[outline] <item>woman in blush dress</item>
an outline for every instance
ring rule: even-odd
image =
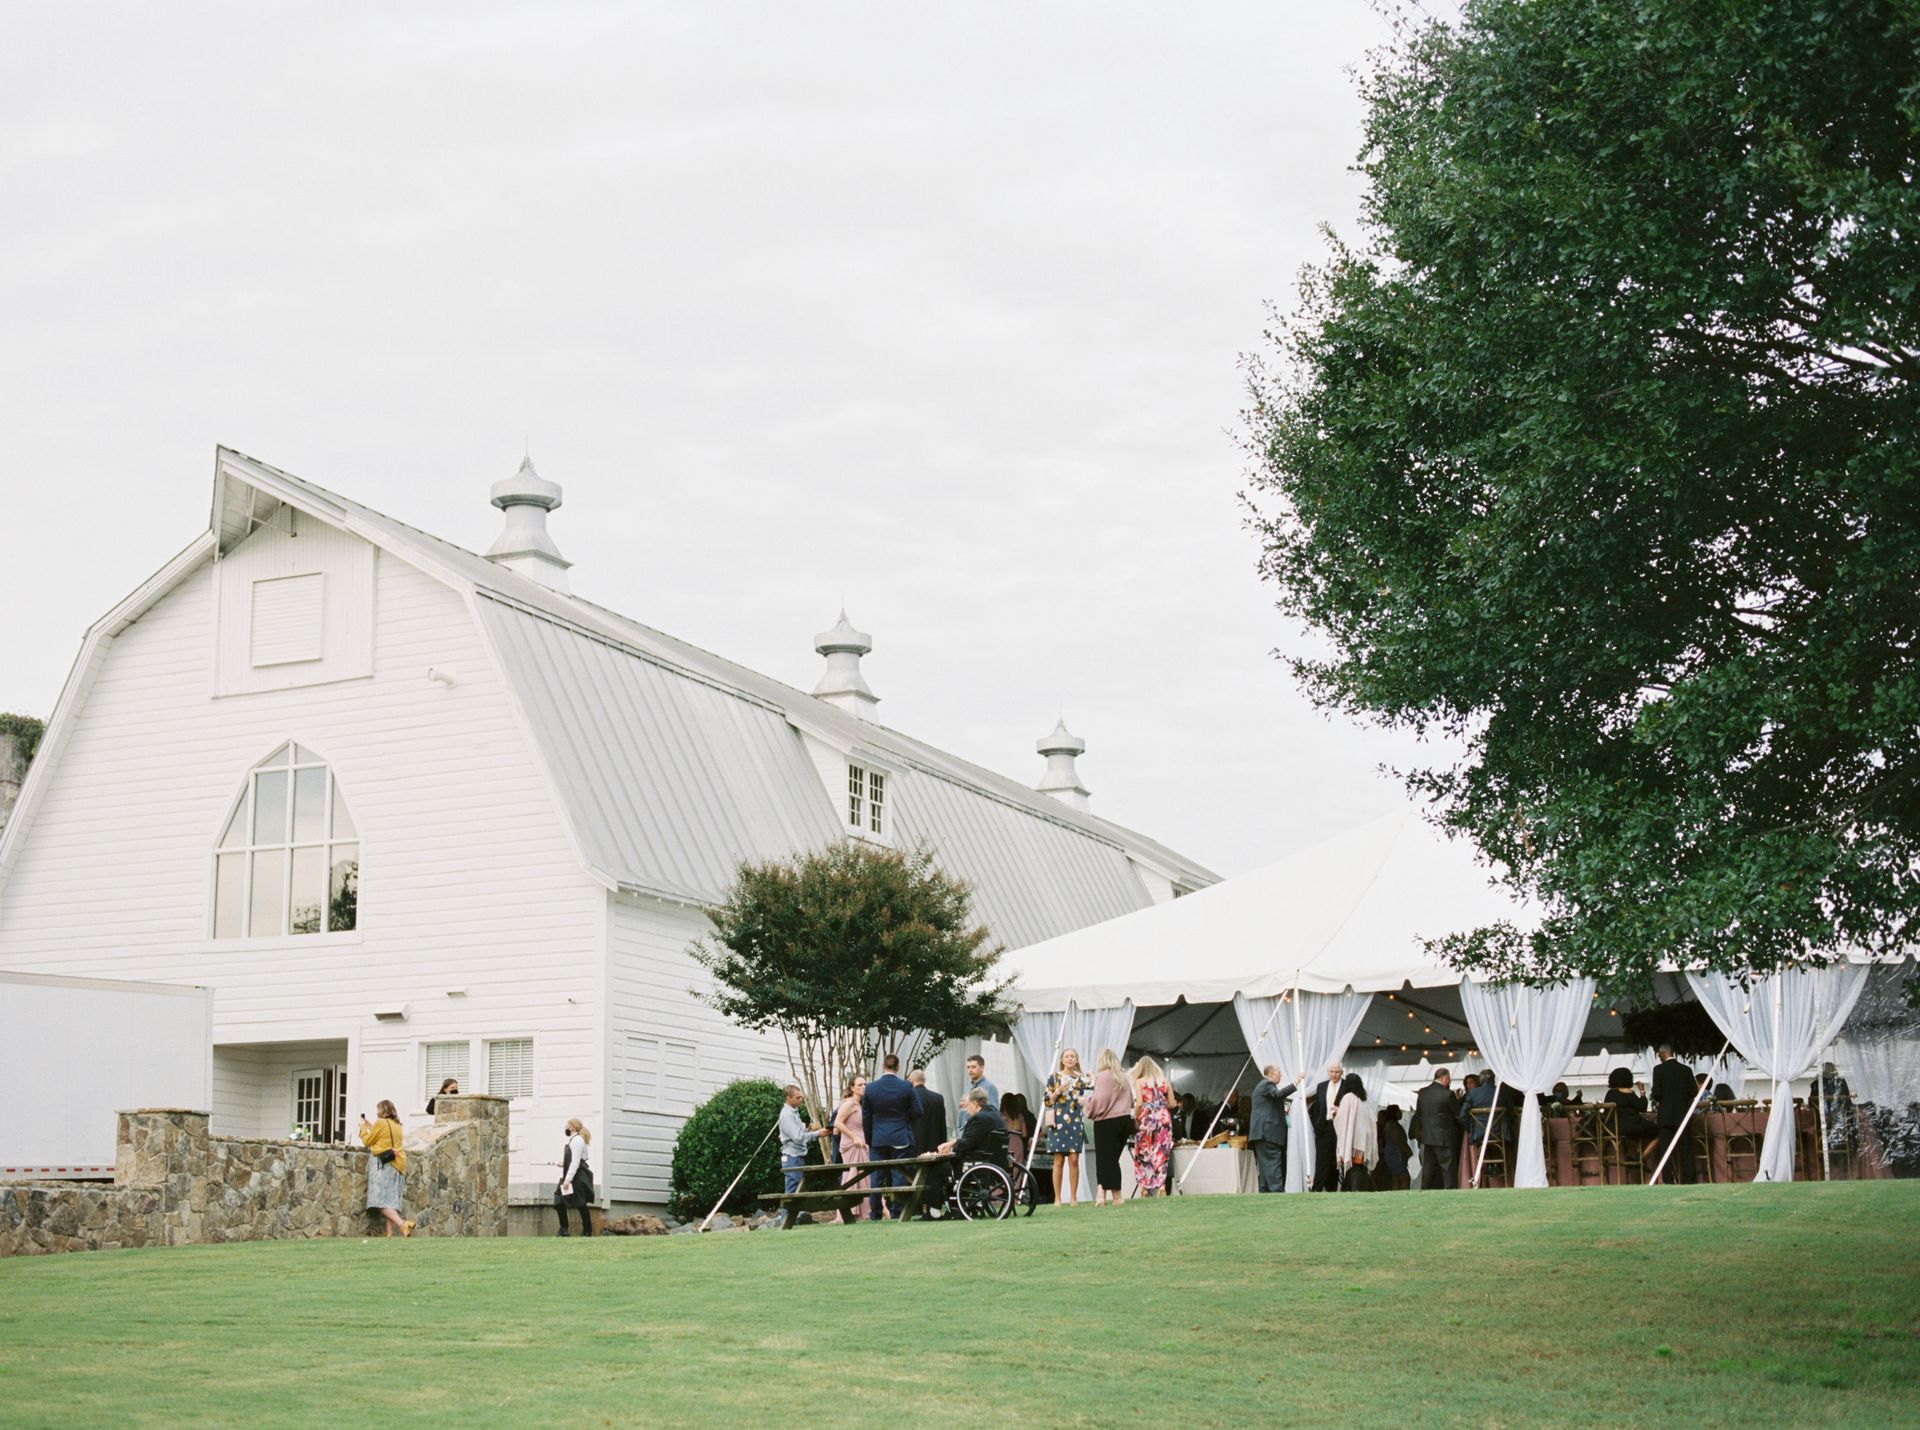
[[[1166,1193],[1173,1144],[1172,1117],[1173,1092],[1163,1070],[1152,1057],[1142,1057],[1131,1070],[1135,1129],[1133,1155],[1136,1185],[1142,1197]]]
[[[1025,1164],[1031,1133],[1031,1120],[1025,1095],[1010,1091],[1002,1096],[999,1110],[1007,1129],[1009,1141],[1009,1162],[1019,1164]]]
[[[839,1135],[840,1161],[850,1164],[867,1161],[869,1155],[861,1105],[867,1081],[864,1077],[856,1077],[848,1084],[834,1119],[833,1130]],[[850,1213],[842,1212],[842,1219],[864,1220],[867,1214],[865,1203],[856,1204]],[[843,1180],[843,1185],[850,1188],[865,1185],[865,1173],[849,1173]]]

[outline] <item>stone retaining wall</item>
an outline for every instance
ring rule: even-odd
[[[148,1109],[120,1114],[114,1183],[43,1182],[0,1184],[0,1256],[120,1247],[364,1235],[381,1229],[379,1214],[365,1211],[367,1154],[361,1149],[209,1136],[207,1112],[176,1109]],[[402,1214],[417,1223],[416,1235],[498,1236],[507,1229],[507,1101],[487,1096],[438,1097],[434,1124],[406,1130],[407,1175]]]

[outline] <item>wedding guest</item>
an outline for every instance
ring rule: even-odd
[[[1339,1189],[1345,1191],[1374,1191],[1373,1169],[1379,1161],[1376,1119],[1366,1097],[1364,1083],[1358,1074],[1348,1073],[1340,1081],[1331,1123],[1336,1143],[1336,1164],[1339,1169]]]
[[[784,1088],[785,1103],[777,1118],[784,1191],[790,1195],[799,1191],[802,1185],[809,1140],[828,1136],[826,1129],[818,1127],[809,1129],[803,1121],[800,1111],[805,1096],[799,1086],[791,1083]],[[785,1221],[789,1224],[799,1215],[789,1203]]]
[[[1308,1104],[1308,1114],[1313,1128],[1316,1154],[1311,1191],[1338,1191],[1339,1177],[1336,1171],[1337,1154],[1336,1139],[1331,1120],[1341,1090],[1343,1069],[1336,1060],[1328,1066],[1326,1079],[1315,1088]]]
[[[1738,1095],[1730,1084],[1723,1082],[1716,1085],[1712,1094],[1714,1102],[1732,1102],[1736,1100]]]
[[[1402,1109],[1390,1104],[1378,1113],[1377,1130],[1379,1141],[1380,1170],[1376,1180],[1380,1190],[1406,1190],[1410,1188],[1411,1146],[1402,1123]]]
[[[410,1237],[416,1223],[402,1218],[400,1211],[404,1195],[406,1163],[402,1129],[393,1102],[383,1099],[376,1104],[376,1121],[371,1123],[362,1113],[357,1134],[364,1147],[373,1156],[368,1168],[367,1210],[380,1210],[386,1225],[385,1235],[390,1238],[398,1229],[403,1237]]]
[[[1025,1095],[1017,1092],[1002,1094],[999,1110],[1008,1134],[1008,1154],[1010,1163],[1025,1164],[1032,1131],[1032,1117]]]
[[[1131,1091],[1135,1120],[1133,1159],[1136,1185],[1141,1196],[1147,1197],[1166,1192],[1173,1145],[1171,1111],[1174,1093],[1160,1065],[1149,1056],[1140,1059],[1131,1070]]]
[[[1180,1094],[1174,1118],[1174,1132],[1177,1140],[1197,1140],[1204,1130],[1204,1123],[1197,1121],[1198,1110],[1194,1094]]]
[[[841,1162],[851,1165],[867,1161],[869,1156],[861,1107],[867,1084],[865,1077],[856,1077],[846,1086],[834,1119],[834,1129],[838,1135],[839,1157]],[[843,1177],[842,1186],[857,1188],[866,1185],[866,1173],[854,1170]],[[850,1213],[842,1212],[842,1221],[866,1219],[866,1206],[857,1203]]]
[[[925,1070],[915,1069],[909,1074],[909,1080],[917,1090],[923,1110],[922,1115],[914,1124],[916,1152],[923,1155],[936,1151],[940,1143],[946,1140],[948,1127],[946,1103],[943,1095],[927,1087]]]
[[[1133,1098],[1129,1079],[1113,1049],[1105,1048],[1097,1055],[1092,1088],[1085,1104],[1085,1113],[1092,1126],[1096,1172],[1095,1207],[1119,1203],[1121,1187],[1121,1156],[1125,1143],[1134,1131]]]
[[[1645,1100],[1634,1090],[1636,1085],[1629,1068],[1623,1066],[1614,1068],[1609,1075],[1609,1089],[1603,1100],[1616,1108],[1616,1122],[1621,1136],[1645,1140],[1659,1136],[1659,1127],[1648,1118]]]
[[[1045,1100],[1050,1122],[1046,1131],[1046,1149],[1053,1158],[1053,1194],[1056,1205],[1069,1206],[1078,1196],[1080,1159],[1085,1145],[1084,1100],[1093,1082],[1082,1072],[1078,1051],[1067,1047],[1058,1056],[1055,1069],[1046,1083]]]
[[[1421,1146],[1421,1190],[1450,1189],[1456,1185],[1456,1148],[1459,1129],[1457,1109],[1450,1086],[1451,1073],[1441,1067],[1434,1072],[1432,1081],[1416,1094],[1414,1130]]]
[[[1285,1162],[1287,1131],[1287,1107],[1293,1093],[1293,1086],[1283,1082],[1280,1068],[1276,1064],[1263,1068],[1262,1080],[1254,1087],[1249,1125],[1249,1145],[1255,1155],[1259,1192],[1283,1192],[1285,1183]]]
[[[582,1228],[582,1236],[594,1236],[591,1207],[595,1194],[589,1155],[590,1133],[581,1120],[574,1117],[565,1124],[566,1139],[561,1162],[561,1173],[554,1197],[554,1204],[559,1220],[558,1236],[569,1236],[568,1207],[576,1209]]]
[[[454,1077],[449,1077],[444,1079],[436,1094],[428,1099],[425,1105],[425,1111],[430,1116],[434,1115],[436,1110],[437,1098],[444,1095],[455,1095],[459,1094],[458,1080]]]
[[[1496,1091],[1493,1079],[1477,1080],[1473,1074],[1468,1074],[1465,1081],[1470,1085],[1459,1109],[1459,1120],[1465,1134],[1465,1141],[1476,1147],[1486,1136],[1494,1121],[1493,1113]],[[1474,1112],[1485,1109],[1485,1116],[1475,1119]],[[1493,1140],[1500,1141],[1497,1131]]]
[[[914,1122],[923,1112],[920,1092],[899,1074],[900,1059],[896,1051],[883,1056],[881,1076],[870,1081],[861,1099],[861,1117],[873,1160],[882,1162],[907,1160],[915,1155]],[[874,1188],[904,1187],[908,1180],[902,1167],[879,1168],[871,1177]],[[869,1200],[869,1212],[872,1219],[891,1219],[896,1213],[886,1197],[877,1194]]]
[[[997,1108],[1001,1095],[996,1085],[986,1077],[984,1057],[976,1053],[965,1060],[969,1091],[979,1089],[985,1096],[985,1106]],[[963,1127],[970,1110],[970,1102],[963,1096],[956,1115],[956,1127]]]
[[[1681,1185],[1691,1185],[1696,1179],[1693,1138],[1681,1135],[1699,1088],[1704,1085],[1704,1077],[1696,1079],[1688,1066],[1676,1059],[1672,1046],[1662,1044],[1657,1051],[1658,1060],[1653,1073],[1656,1121],[1661,1133],[1655,1158],[1672,1153],[1662,1174],[1662,1181],[1678,1180]]]

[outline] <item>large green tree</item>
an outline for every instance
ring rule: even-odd
[[[745,1027],[782,1032],[793,1071],[818,1116],[829,1115],[845,1082],[856,1074],[871,1075],[880,1052],[899,1051],[906,1066],[926,1060],[949,1040],[985,1033],[1008,1017],[1004,994],[1008,982],[995,971],[1002,951],[971,915],[969,886],[941,871],[925,849],[900,850],[847,839],[789,859],[742,865],[726,901],[708,914],[715,933],[690,951],[716,978],[707,1001]]]
[[[1891,0],[1469,0],[1459,24],[1408,31],[1368,71],[1362,234],[1304,275],[1300,310],[1278,321],[1251,379],[1252,511],[1281,606],[1327,639],[1297,670],[1323,703],[1449,739],[1456,751],[1407,777],[1545,908],[1540,931],[1482,930],[1446,945],[1466,965],[1504,976],[1590,972],[1619,983],[1672,956],[1733,970],[1913,939],[1920,898],[1920,397],[1920,5]]]

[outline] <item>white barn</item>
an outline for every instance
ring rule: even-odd
[[[809,695],[573,596],[545,519],[561,492],[527,465],[492,491],[507,523],[484,558],[233,451],[219,449],[208,529],[89,630],[0,844],[0,970],[203,984],[215,989],[213,1128],[232,1136],[339,1135],[381,1096],[416,1118],[441,1075],[512,1097],[515,1200],[538,1200],[569,1115],[593,1125],[602,1187],[615,1204],[662,1202],[676,1127],[699,1099],[734,1077],[785,1074],[778,1044],[733,1026],[692,995],[706,977],[686,954],[739,863],[849,837],[932,846],[941,865],[974,885],[976,912],[1011,950],[1213,883],[1193,860],[1089,813],[1065,728],[1038,743],[1049,764],[1037,791],[879,725],[859,661],[872,644],[845,621],[817,639],[826,674]]]

